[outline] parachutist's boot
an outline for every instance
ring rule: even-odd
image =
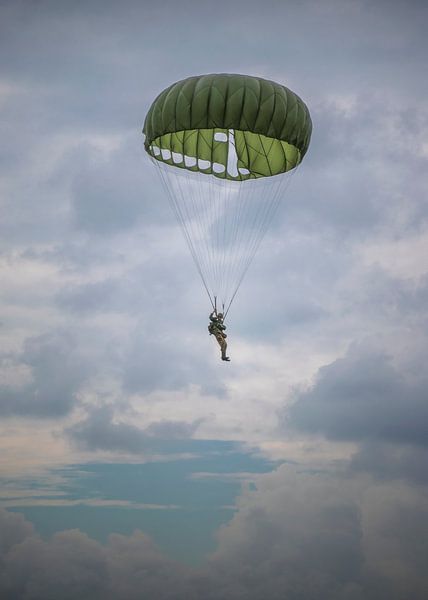
[[[230,361],[230,358],[224,355],[221,356],[223,357],[221,357],[223,361]]]

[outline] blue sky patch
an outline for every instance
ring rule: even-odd
[[[140,464],[87,464],[73,465],[52,472],[52,483],[43,487],[39,494],[31,497],[26,506],[8,506],[9,510],[23,513],[34,525],[41,536],[48,537],[58,531],[77,528],[103,543],[111,533],[131,534],[137,528],[150,536],[164,553],[171,557],[195,564],[215,548],[214,532],[223,524],[229,521],[233,515],[235,501],[240,492],[242,483],[250,481],[252,475],[271,471],[277,464],[242,449],[235,442],[187,440],[185,449],[193,451],[193,457]],[[37,491],[38,481],[26,481],[23,486]],[[53,498],[56,505],[49,504]]]

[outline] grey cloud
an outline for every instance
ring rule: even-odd
[[[150,446],[150,440],[143,430],[133,425],[112,422],[113,414],[113,410],[109,407],[103,407],[93,411],[87,419],[80,422],[68,429],[66,433],[75,444],[86,449],[93,450],[104,450],[137,453],[141,453],[148,450]]]
[[[13,599],[24,598],[45,599],[52,599],[60,597],[67,599],[79,597],[86,598],[100,598],[100,592],[103,588],[108,571],[105,564],[105,558],[103,550],[98,544],[80,532],[73,530],[56,534],[49,543],[44,542],[36,535],[30,537],[15,546],[5,560],[2,588],[6,597]]]
[[[289,222],[295,227],[302,227],[309,231],[320,229],[329,235],[343,239],[346,235],[346,243],[373,236],[381,224],[393,227],[404,198],[406,203],[407,223],[400,222],[401,228],[416,231],[427,218],[426,185],[420,178],[424,160],[419,154],[428,129],[428,116],[425,106],[420,100],[416,100],[407,107],[405,100],[385,104],[385,97],[372,89],[361,91],[348,89],[342,102],[350,102],[349,114],[340,108],[341,91],[337,90],[337,102],[339,106],[335,106],[335,94],[321,102],[315,102],[314,113],[314,131],[309,152],[305,159],[298,176],[294,178],[290,192],[295,200],[287,205]],[[403,146],[411,149],[403,157]]]
[[[426,310],[426,306],[423,301],[426,293],[426,284],[423,277],[418,280],[410,278],[406,280],[395,277],[379,266],[375,264],[360,275],[360,280],[355,282],[354,289],[349,291],[354,295],[354,306],[368,314],[376,314],[379,318],[386,317],[403,320],[408,316],[414,317],[423,315]],[[376,262],[376,255],[372,258]]]
[[[84,238],[71,239],[62,243],[56,243],[48,248],[38,247],[36,246],[25,249],[22,253],[23,258],[42,262],[50,265],[52,264],[61,268],[62,272],[67,274],[83,272],[87,267],[98,267],[104,265],[112,248],[110,240],[98,240],[99,243],[95,245],[93,239],[85,236]]]
[[[401,444],[400,445],[373,441],[369,442],[360,443],[359,448],[352,457],[349,466],[350,474],[361,473],[368,473],[380,481],[403,480],[410,484],[427,485],[428,481],[427,463],[428,459],[428,447]]]
[[[262,335],[274,340],[295,333],[311,332],[330,318],[332,289],[336,286],[345,272],[351,268],[352,258],[345,248],[340,254],[335,252],[334,245],[324,239],[322,235],[297,234],[286,226],[281,235],[268,235],[262,245],[239,292],[236,303],[232,307],[230,313],[231,324],[242,335],[248,337],[258,337]]]
[[[102,244],[98,247],[99,252],[91,253],[90,247],[86,255],[87,246],[70,249],[70,254],[64,253],[57,249],[46,255],[46,259],[60,265],[72,272],[80,272],[88,268],[107,265],[109,260],[119,262],[121,269],[120,275],[107,277],[95,282],[67,284],[60,289],[55,298],[56,303],[60,308],[76,314],[89,314],[99,312],[124,312],[145,318],[148,314],[159,316],[162,322],[172,325],[176,316],[176,312],[184,311],[183,300],[174,300],[172,290],[180,297],[192,282],[191,273],[182,272],[182,256],[180,252],[170,255],[171,246],[165,248],[165,254],[160,254],[153,260],[147,257],[144,238],[141,230],[127,235],[128,241],[132,239],[137,248],[141,249],[141,263],[136,266],[128,265],[126,253],[126,241],[119,239],[114,247]],[[104,251],[104,256],[99,254]]]
[[[36,111],[38,125],[43,124],[62,131],[84,124],[92,126],[108,125],[111,130],[126,126],[138,116],[136,102],[145,96],[143,81],[136,74],[141,64],[141,55],[131,48],[140,41],[137,36],[139,29],[149,30],[145,21],[141,24],[129,17],[131,12],[116,14],[114,2],[104,6],[104,12],[99,11],[96,1],[82,11],[78,5],[69,11],[65,6],[59,8],[54,2],[43,2],[37,7],[21,3],[2,5],[2,46],[8,49],[9,60],[0,62],[3,75],[12,81],[31,85],[33,92],[33,104],[39,109],[43,108],[40,99],[44,99],[47,110]],[[127,27],[127,44],[123,44],[123,27]],[[143,5],[136,16],[146,17]],[[109,101],[114,92],[115,102]]]
[[[220,530],[218,536],[219,547],[213,558],[214,569],[218,569],[218,579],[225,582],[223,591],[224,597],[240,598],[239,593],[253,599],[264,597],[281,598],[363,598],[362,575],[364,560],[361,542],[360,511],[349,490],[329,474],[307,475],[283,467],[273,474],[261,479],[257,482],[258,491],[244,494],[239,503],[239,509],[229,525]]]
[[[329,597],[339,600],[388,599],[401,600],[409,595],[422,600],[427,591],[428,582],[421,557],[426,551],[426,506],[424,490],[393,484],[376,484],[366,478],[350,477],[346,473],[321,472],[315,473],[283,466],[274,473],[259,478],[256,492],[246,492],[240,500],[239,509],[230,523],[221,529],[218,535],[219,548],[212,559],[218,581],[222,582],[223,597],[257,599],[263,597],[276,598],[309,598],[316,600]],[[417,522],[422,524],[421,530],[417,531]],[[409,518],[409,529],[404,525]]]
[[[135,333],[127,350],[123,365],[123,387],[127,393],[146,393],[158,389],[168,390],[173,389],[185,389],[189,384],[200,385],[203,393],[212,393],[223,397],[226,392],[224,384],[213,364],[207,361],[205,352],[208,352],[209,344],[214,344],[216,340],[208,339],[205,320],[203,324],[203,334],[207,338],[203,353],[192,347],[192,338],[185,339],[186,332],[182,326],[177,326],[176,322],[180,317],[178,312],[171,310],[162,326],[162,331],[160,335],[156,323],[145,322]]]
[[[203,420],[199,419],[192,422],[171,421],[165,420],[153,423],[149,427],[143,428],[123,422],[118,422],[114,418],[114,411],[112,407],[105,406],[100,408],[92,410],[86,418],[69,428],[65,432],[76,446],[89,450],[106,450],[114,452],[122,452],[134,454],[166,453],[180,450],[181,444],[176,445],[173,441],[181,441],[190,439]]]
[[[166,200],[163,196],[160,184],[155,178],[157,175],[147,159],[143,154],[143,136],[136,130],[134,136],[118,150],[111,153],[107,159],[103,159],[96,150],[87,149],[78,160],[82,163],[82,168],[75,172],[72,183],[72,203],[75,225],[78,229],[102,235],[109,235],[132,228],[139,222],[153,225],[158,221],[168,224],[172,218]]]
[[[15,356],[6,356],[8,360],[30,368],[31,376],[31,381],[20,387],[16,387],[4,385],[0,385],[0,413],[4,415],[30,415],[38,417],[59,416],[66,414],[72,409],[75,401],[75,394],[86,377],[88,367],[78,355],[74,341],[69,333],[57,332],[27,339],[22,354]]]
[[[173,421],[164,419],[158,422],[153,423],[146,428],[146,432],[151,436],[162,439],[186,439],[192,437],[199,426],[205,419],[204,418],[200,418],[190,423]]]
[[[116,341],[111,355],[115,362],[108,365],[120,378],[125,393],[146,393],[158,389],[170,389],[185,388],[190,384],[200,385],[203,392],[225,395],[225,387],[214,366],[209,360],[215,340],[208,337],[207,326],[209,308],[196,319],[195,314],[188,306],[188,298],[201,296],[189,257],[187,273],[181,269],[181,256],[168,256],[158,256],[156,261],[148,261],[137,267],[125,270],[120,278],[110,278],[94,283],[66,286],[57,293],[56,302],[58,307],[80,317],[89,318],[96,314],[121,313],[132,316],[135,321],[133,330],[122,339]],[[104,334],[109,338],[109,331]]]
[[[192,377],[193,373],[199,371],[195,366],[195,359],[190,355],[189,348],[184,347],[180,348],[180,342],[177,338],[175,345],[172,334],[165,340],[159,339],[149,325],[139,335],[130,348],[124,365],[123,382],[125,390],[129,393],[150,392],[156,389],[175,389],[185,387]],[[196,362],[200,368],[200,359],[196,358]]]
[[[390,281],[390,285],[389,296],[402,316],[414,318],[418,316],[424,317],[428,316],[427,312],[428,300],[428,275],[424,275],[416,281],[408,280],[404,282]]]
[[[163,557],[158,551],[147,536],[137,531],[129,537],[114,534],[110,536],[107,545],[103,546],[76,530],[64,531],[53,536],[49,541],[45,541],[29,530],[24,538],[17,533],[15,543],[11,545],[0,563],[0,590],[4,597],[13,600],[27,598],[35,600],[73,599],[77,597],[87,600],[122,598],[133,599],[147,598],[197,600],[202,590],[197,578],[192,583],[192,574],[190,570]],[[0,508],[1,519],[11,519],[8,513]],[[21,516],[13,520],[20,526]]]
[[[358,441],[371,440],[426,445],[428,438],[428,406],[427,402],[428,382],[425,378],[412,380],[396,369],[387,355],[362,348],[352,347],[346,356],[320,369],[314,384],[309,390],[297,392],[294,404],[289,408],[284,420],[289,426],[311,433],[320,433],[333,440],[353,440]]]
[[[19,544],[34,533],[34,529],[31,523],[25,520],[23,516],[19,514],[10,513],[5,510],[0,508],[0,564],[4,556],[17,544]]]
[[[102,311],[111,308],[114,295],[118,288],[118,283],[109,279],[100,282],[84,284],[71,287],[67,287],[63,289],[57,294],[56,301],[61,308],[77,313],[93,313]]]

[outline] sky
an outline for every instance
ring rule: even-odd
[[[0,2],[0,596],[14,600],[84,599],[253,600],[423,600],[428,597],[426,558],[428,551],[428,211],[427,4],[413,0],[345,0],[174,2],[9,0]],[[174,81],[205,73],[242,73],[274,80],[294,90],[308,105],[313,121],[312,141],[228,315],[230,364],[219,360],[219,349],[206,330],[210,304],[156,173],[144,152],[141,128],[153,99]]]

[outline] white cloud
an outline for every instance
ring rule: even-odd
[[[384,239],[374,240],[365,244],[359,250],[363,261],[368,267],[379,266],[390,274],[391,276],[406,280],[411,279],[416,279],[428,273],[428,231],[422,230],[421,232],[398,239]]]

